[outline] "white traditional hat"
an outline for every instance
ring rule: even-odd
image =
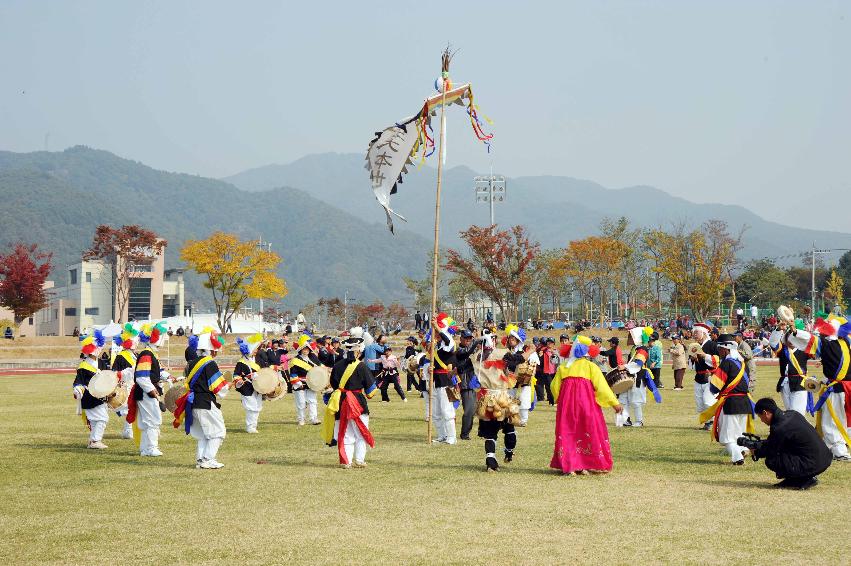
[[[219,351],[224,345],[224,338],[213,329],[210,327],[205,327],[198,336],[197,350],[214,351]]]

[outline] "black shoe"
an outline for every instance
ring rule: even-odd
[[[712,423],[710,422],[706,422],[701,429],[702,430],[707,431],[711,429],[712,425]]]
[[[470,440],[470,439],[469,435],[461,435],[460,438],[462,440]]]
[[[505,452],[504,461],[505,463],[509,463],[512,461],[513,457],[513,452]]]
[[[499,466],[495,458],[488,457],[487,459],[486,457],[486,468],[488,472],[494,471],[494,472],[499,470]]]
[[[626,427],[632,427],[633,425],[633,424],[630,418],[628,417],[626,421],[624,422],[623,426]]]
[[[743,466],[745,461],[744,458],[733,463],[733,465],[738,466]]]
[[[803,490],[807,490],[819,484],[819,480],[815,477],[808,478],[799,483],[796,489]]]

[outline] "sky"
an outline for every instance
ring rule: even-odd
[[[354,2],[76,1],[2,0],[0,12],[0,149],[21,152],[89,145],[166,170],[220,177],[271,163],[288,163],[313,152],[364,152],[373,132],[415,112],[434,90],[441,50],[449,43],[458,50],[450,70],[454,83],[471,82],[481,111],[493,120],[494,144],[489,155],[475,139],[463,110],[454,106],[447,125],[448,166],[461,164],[510,176],[552,174],[589,179],[610,187],[649,185],[696,202],[743,204],[765,217],[802,226],[851,229],[851,223],[831,209],[838,200],[851,209],[851,1],[558,1]]]

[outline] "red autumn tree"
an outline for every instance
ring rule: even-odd
[[[408,310],[402,305],[398,303],[394,303],[387,307],[386,315],[390,322],[393,325],[409,318],[410,314]]]
[[[28,245],[21,243],[16,243],[9,254],[0,256],[0,305],[13,311],[16,325],[48,305],[48,294],[43,287],[51,269],[52,254],[40,251],[36,244]]]
[[[114,304],[116,311],[113,318],[120,322],[123,318],[129,300],[130,280],[140,268],[149,264],[161,254],[167,243],[153,232],[137,225],[126,225],[119,228],[114,228],[108,225],[98,225],[91,247],[83,253],[83,260],[101,260],[110,265],[112,275]]]
[[[486,227],[472,226],[459,234],[469,247],[470,253],[469,258],[450,248],[447,253],[446,269],[468,280],[486,296],[496,303],[507,320],[516,319],[518,299],[531,282],[530,264],[540,252],[540,245],[530,239],[522,225],[514,226],[508,230],[497,230],[496,225]]]
[[[355,305],[352,307],[356,317],[356,323],[366,322],[368,323],[375,319],[379,318],[385,313],[385,308],[383,304],[379,302],[376,302],[369,305]]]

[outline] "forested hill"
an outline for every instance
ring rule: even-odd
[[[81,252],[89,245],[97,224],[141,224],[167,239],[166,267],[179,267],[179,250],[185,240],[203,238],[215,230],[231,231],[246,239],[263,237],[283,259],[281,271],[291,292],[283,304],[295,308],[320,296],[342,296],[345,291],[362,301],[407,299],[401,277],[424,275],[423,261],[431,245],[423,238],[404,231],[390,238],[382,217],[369,223],[290,186],[249,193],[222,181],[190,175],[160,171],[105,151],[78,146],[60,152],[0,153],[0,246],[17,241],[33,242],[54,253],[55,276],[59,285],[64,284],[64,266],[79,260]],[[188,276],[187,299],[209,306],[209,300],[197,277]]]
[[[759,216],[759,204],[772,195],[742,194],[743,206],[695,203],[649,186],[639,186],[611,189],[591,181],[562,176],[528,176],[507,179],[507,203],[496,205],[496,221],[502,225],[524,224],[543,247],[564,247],[571,239],[580,239],[597,232],[602,218],[626,216],[634,226],[670,228],[681,222],[695,227],[710,219],[724,219],[735,233],[743,226],[748,226],[744,239],[743,258],[755,258],[784,256],[809,249],[815,241],[817,246],[851,248],[850,224],[844,233],[790,227]],[[310,192],[312,196],[343,209],[369,222],[382,220],[382,208],[371,198],[367,173],[364,169],[364,156],[360,154],[325,153],[306,156],[287,164],[265,166],[245,171],[224,179],[245,190],[264,190],[277,186],[293,186]],[[479,174],[462,165],[445,169],[442,192],[441,239],[445,245],[458,245],[458,232],[472,224],[489,224],[489,207],[474,200],[473,177]],[[420,169],[413,168],[392,198],[393,208],[408,218],[409,222],[397,224],[426,238],[432,235],[436,170],[427,166]],[[786,258],[779,263],[798,263],[800,258]],[[700,200],[712,200],[711,195],[700,195]]]

